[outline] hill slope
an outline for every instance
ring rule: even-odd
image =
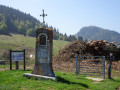
[[[28,58],[30,54],[35,55],[35,39],[34,37],[26,36],[18,34],[14,35],[16,34],[11,34],[11,36],[4,35],[0,35],[0,60],[9,59],[9,51],[10,49],[15,50],[20,50],[25,49],[26,51],[26,57]],[[61,48],[63,48],[66,44],[70,43],[68,41],[58,40],[54,40],[53,43],[53,56],[55,56]]]
[[[117,44],[120,40],[120,33],[113,31],[105,29],[99,28],[101,27],[91,26],[87,26],[89,27],[84,27],[81,29],[80,30],[77,34],[77,36],[82,36],[85,41],[85,39],[90,40],[108,40],[106,41],[110,42],[116,41]]]

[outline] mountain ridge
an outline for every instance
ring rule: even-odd
[[[100,27],[94,26],[89,26],[81,28],[79,32],[75,35],[77,35],[77,37],[82,37],[85,41],[87,38],[88,41],[93,40],[107,40],[109,42],[114,42],[119,43],[120,39],[120,33],[117,32],[112,30],[104,29]]]

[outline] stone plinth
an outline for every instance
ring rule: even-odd
[[[23,76],[30,78],[34,77],[38,79],[41,78],[54,80],[57,78],[53,77],[45,76],[33,74],[28,73],[24,73]]]

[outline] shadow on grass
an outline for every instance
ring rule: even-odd
[[[114,78],[110,78],[112,79],[108,79],[116,82],[120,82],[120,80],[115,80]]]
[[[56,79],[57,82],[61,82],[67,84],[75,84],[80,85],[86,88],[89,88],[89,86],[85,84],[73,82],[66,80],[64,78],[57,76]]]

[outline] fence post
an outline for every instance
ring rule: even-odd
[[[78,58],[78,54],[76,54],[76,75],[78,74],[77,70],[78,72],[77,67],[78,67],[77,64]]]
[[[104,80],[105,78],[105,56],[103,56],[103,75],[104,73],[103,78]]]
[[[78,73],[80,73],[80,63],[81,57],[77,60],[79,60],[79,64]]]
[[[112,63],[113,62],[109,61],[108,70],[108,78],[111,79],[111,67]]]

